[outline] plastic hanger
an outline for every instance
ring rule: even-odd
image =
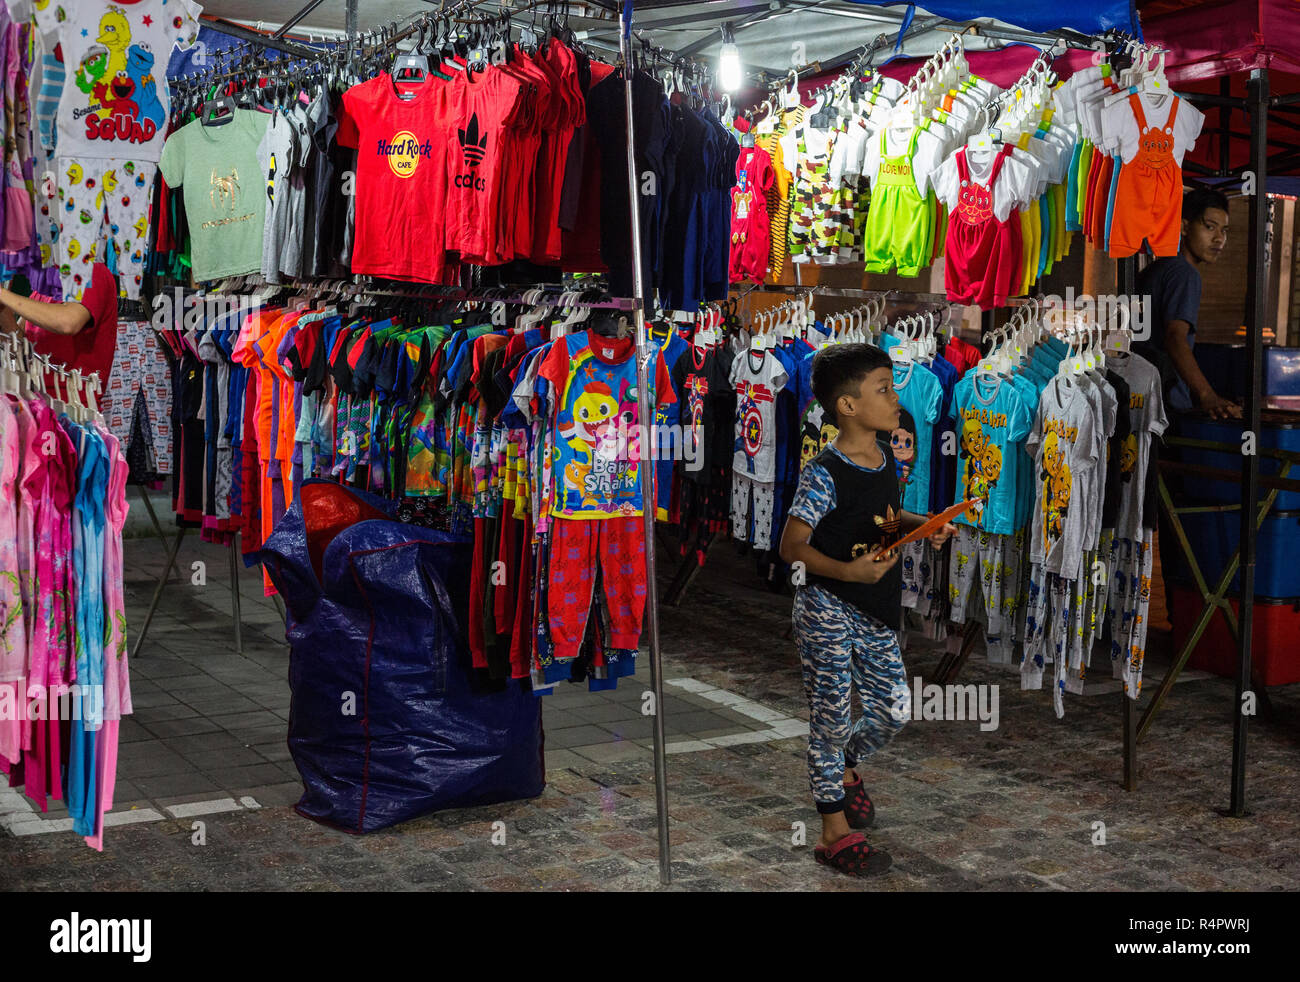
[[[201,109],[200,119],[203,126],[219,126],[227,124],[234,119],[237,107],[234,97],[229,95],[223,95],[204,102]]]

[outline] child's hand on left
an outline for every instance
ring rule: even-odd
[[[935,549],[941,549],[951,536],[955,534],[956,530],[955,524],[950,523],[946,523],[943,528],[931,534],[927,539]]]

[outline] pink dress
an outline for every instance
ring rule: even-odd
[[[28,651],[18,552],[18,523],[16,487],[19,476],[21,443],[18,420],[7,399],[0,399],[0,757],[17,764],[21,755],[21,713],[18,708],[24,694]]]
[[[113,807],[121,716],[132,714],[127,658],[127,644],[123,579],[122,533],[128,510],[126,487],[129,467],[122,454],[119,441],[101,427],[98,431],[104,439],[110,468],[106,491],[104,552],[102,585],[105,612],[104,681],[105,692],[104,721],[96,743],[96,782],[95,830],[93,835],[84,837],[90,847],[102,852],[104,814]]]
[[[129,508],[126,495],[126,486],[129,468],[116,438],[101,429],[100,433],[105,441],[110,467],[105,506],[106,521],[102,586],[105,612],[104,681],[105,689],[104,720],[117,720],[132,713],[128,667],[128,651],[123,580],[123,555],[122,532]]]

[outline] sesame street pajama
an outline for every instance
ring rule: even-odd
[[[74,158],[56,157],[57,192],[51,204],[52,220],[57,222],[58,232],[53,251],[53,262],[59,271],[65,300],[78,300],[90,282],[90,272],[94,262],[105,262],[118,278],[119,291],[128,299],[139,299],[143,277],[150,201],[157,163],[123,158]]]
[[[843,811],[843,779],[845,766],[852,766],[889,743],[911,717],[910,692],[896,632],[814,584],[797,589],[792,614],[794,635],[801,661],[804,690],[809,704],[810,728],[807,760],[811,790],[819,812],[825,814]],[[863,712],[854,724],[851,720],[852,688],[857,689]]]

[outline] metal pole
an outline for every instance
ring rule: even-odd
[[[669,838],[662,667],[659,641],[655,549],[654,455],[650,448],[653,437],[655,407],[648,398],[650,373],[648,363],[652,350],[648,344],[644,313],[645,287],[643,277],[639,199],[640,183],[637,172],[635,150],[633,79],[630,38],[633,0],[625,0],[620,37],[625,93],[628,185],[632,247],[635,334],[641,431],[639,468],[642,488],[647,585],[646,604],[646,625],[649,635],[651,682],[654,695],[653,746],[659,841],[660,880],[665,886],[671,882],[670,842]]]
[[[271,36],[275,38],[282,38],[325,0],[309,0],[304,6],[276,30]],[[349,8],[355,9],[355,0],[348,0]]]
[[[230,567],[232,598],[232,614],[234,622],[234,633],[236,654],[242,656],[242,624],[239,567],[239,561],[237,554],[239,547],[239,536],[237,532],[228,550]]]
[[[1137,790],[1137,757],[1138,735],[1137,729],[1138,715],[1134,702],[1127,694],[1121,691],[1119,696],[1123,701],[1122,717],[1123,739],[1123,778],[1122,785],[1126,791],[1132,792]]]
[[[1250,219],[1248,265],[1251,272],[1248,289],[1246,428],[1258,443],[1261,427],[1261,406],[1262,332],[1265,320],[1268,267],[1265,261],[1268,202],[1266,191],[1267,146],[1267,117],[1269,105],[1269,82],[1267,69],[1253,69],[1248,82],[1248,101],[1250,116],[1251,167],[1255,174],[1255,189],[1250,201]],[[1235,691],[1231,798],[1229,814],[1234,817],[1246,816],[1245,781],[1247,730],[1248,719],[1243,701],[1251,687],[1251,667],[1253,632],[1253,598],[1255,583],[1259,463],[1257,453],[1243,454],[1242,469],[1241,554],[1241,587],[1238,664]]]
[[[345,28],[347,36],[350,41],[355,40],[358,33],[358,0],[345,0]]]

